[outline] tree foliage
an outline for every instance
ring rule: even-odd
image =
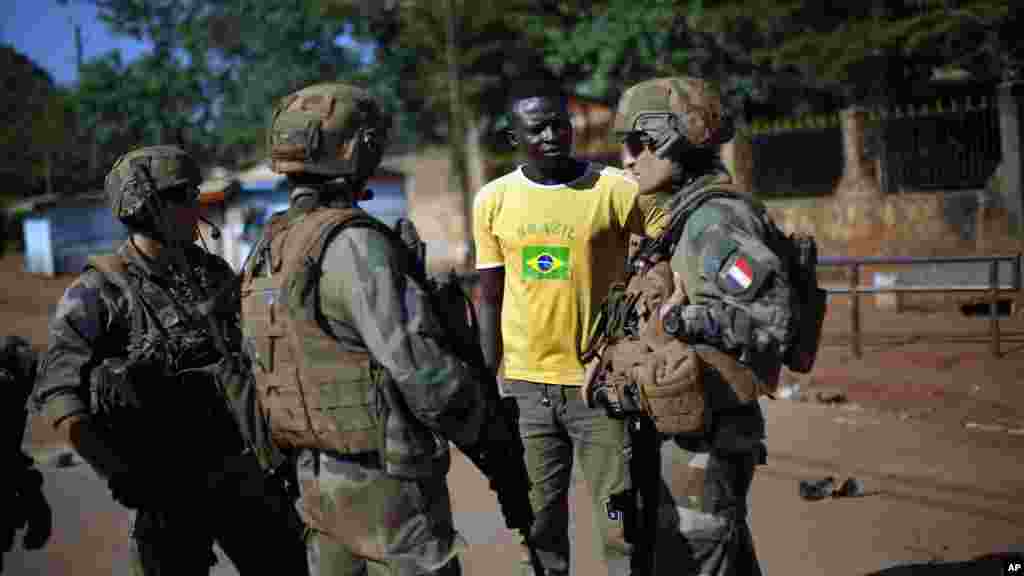
[[[450,8],[455,19],[454,45],[463,103],[467,109],[467,115],[486,120],[499,116],[503,110],[510,85],[520,77],[543,65],[541,51],[522,28],[523,21],[515,17],[536,10],[537,3],[525,0],[495,0],[487,3],[468,0],[393,0],[386,2],[367,0],[309,0],[324,13],[356,23],[355,35],[376,45],[375,62],[368,71],[374,85],[386,90],[398,90],[401,128],[415,130],[418,141],[426,143],[448,141],[450,82],[447,20]]]
[[[839,0],[829,3],[806,0],[649,0],[642,4],[628,0],[231,0],[75,0],[92,2],[111,31],[145,41],[152,48],[142,57],[127,64],[114,52],[83,63],[77,86],[62,92],[40,71],[4,51],[5,75],[18,85],[4,94],[9,110],[31,110],[0,128],[0,144],[10,151],[4,169],[38,189],[44,175],[70,172],[74,188],[84,180],[95,186],[115,156],[134,146],[162,142],[179,143],[207,162],[235,164],[262,156],[267,115],[275,99],[304,85],[331,80],[356,82],[376,92],[396,119],[394,152],[451,140],[452,115],[447,16],[455,14],[454,50],[461,87],[458,97],[466,116],[486,123],[502,114],[510,88],[532,70],[543,67],[561,76],[567,88],[612,103],[627,86],[651,76],[693,74],[719,81],[733,110],[747,117],[823,111],[853,102],[891,97],[930,77],[936,68],[959,68],[984,81],[1013,77],[1024,58],[1016,37],[1022,10],[1007,0]],[[31,133],[32,146],[13,145]],[[47,159],[60,158],[56,171]]]
[[[741,117],[756,108],[770,107],[775,101],[788,103],[801,102],[811,98],[792,74],[780,74],[751,58],[750,50],[762,46],[763,37],[748,18],[736,20],[731,27],[708,28],[705,24],[708,14],[718,8],[714,0],[652,0],[641,7],[629,0],[562,1],[541,2],[543,9],[519,16],[533,43],[543,46],[545,62],[569,81],[580,93],[613,103],[628,86],[655,76],[695,75],[718,82],[729,107]]]
[[[87,63],[80,73],[78,106],[87,126],[96,133],[105,148],[123,149],[142,144],[177,143],[207,162],[234,164],[262,155],[267,114],[276,99],[304,85],[322,81],[353,78],[360,73],[359,57],[354,49],[335,42],[345,31],[346,23],[320,17],[304,1],[276,2],[269,0],[92,0],[110,30],[148,42],[153,50],[139,59],[125,65],[115,52]]]
[[[0,45],[0,71],[4,89],[0,98],[6,116],[0,127],[0,173],[7,188],[6,193],[13,191],[19,196],[45,191],[48,179],[55,192],[62,190],[74,172],[74,150],[65,137],[74,130],[75,118],[71,101],[66,92],[56,86],[47,72],[28,58],[7,45]]]
[[[748,47],[753,64],[767,65],[774,74],[795,74],[802,85],[840,95],[845,103],[884,99],[908,90],[913,84],[930,80],[936,69],[955,68],[964,70],[980,81],[992,81],[1014,76],[1024,55],[1016,38],[1019,29],[1021,9],[1006,0],[845,0],[827,3],[805,0],[768,0],[753,4],[736,0],[726,0],[709,5],[695,25],[724,36],[732,36],[741,26],[753,31]]]

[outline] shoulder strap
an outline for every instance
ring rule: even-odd
[[[116,253],[92,255],[87,258],[87,263],[84,269],[94,269],[100,272],[105,280],[115,285],[121,290],[133,301],[132,328],[133,332],[141,332],[145,327],[145,317],[149,316],[160,331],[164,333],[164,328],[150,308],[145,299],[131,284],[127,275],[127,266],[122,256]]]
[[[84,269],[94,268],[103,274],[106,279],[120,288],[128,292],[132,291],[127,279],[127,267],[123,259],[119,254],[112,253],[110,254],[92,255],[87,258],[87,263]]]
[[[294,240],[286,239],[281,233],[293,224],[292,219],[282,220],[281,225],[268,231],[272,236],[268,241],[270,248],[270,259],[268,263],[273,274],[281,274],[282,280],[291,276],[305,266],[310,267],[313,271],[311,278],[319,278],[327,248],[331,241],[344,230],[355,227],[371,228],[386,236],[396,248],[404,246],[397,234],[384,224],[361,209],[354,208],[320,208],[303,214],[302,231]],[[331,332],[317,305],[315,312],[318,321],[327,334]],[[293,241],[297,243],[293,248],[286,250],[286,244]],[[314,302],[320,301],[317,293],[314,297]],[[318,290],[318,282],[310,288]],[[287,250],[288,262],[284,257]]]
[[[720,198],[737,199],[745,202],[759,210],[753,200],[731,183],[713,182],[700,188],[671,203],[668,209],[670,215],[669,221],[661,235],[649,242],[644,248],[644,255],[659,255],[667,258],[674,250],[683,233],[687,220],[707,201]]]

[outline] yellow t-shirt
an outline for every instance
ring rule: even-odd
[[[623,279],[630,234],[655,236],[665,222],[665,214],[653,202],[637,205],[638,185],[622,170],[591,163],[582,177],[565,185],[541,185],[528,180],[520,168],[485,185],[474,200],[474,236],[478,269],[506,267],[501,318],[504,378],[554,384],[582,385],[584,370],[577,357],[579,337],[590,333],[595,314],[613,282]]]

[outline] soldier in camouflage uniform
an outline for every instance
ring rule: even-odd
[[[312,532],[309,544],[310,569],[313,575],[392,574],[396,576],[461,573],[457,555],[467,544],[454,528],[446,479],[450,463],[448,441],[470,449],[481,442],[485,409],[478,380],[444,343],[441,322],[412,260],[395,232],[357,207],[366,182],[381,160],[389,123],[368,92],[343,84],[319,84],[285,97],[274,110],[268,143],[273,171],[287,175],[291,189],[289,209],[271,219],[245,267],[242,286],[243,324],[259,366],[257,378],[275,440],[296,454],[302,509]]]
[[[677,413],[660,416],[694,426],[691,432],[673,437],[680,450],[664,450],[678,466],[671,467],[670,486],[675,506],[667,508],[678,521],[677,541],[667,542],[662,532],[655,557],[657,571],[714,576],[760,574],[747,519],[748,493],[756,466],[765,462],[764,421],[757,397],[775,389],[793,335],[791,289],[787,266],[774,248],[774,227],[756,201],[736,195],[717,197],[710,193],[730,191],[730,178],[718,156],[719,145],[731,139],[732,127],[723,114],[719,94],[711,84],[693,78],[661,78],[643,82],[625,91],[619,103],[613,127],[621,142],[623,168],[638,180],[642,193],[653,193],[669,215],[669,223],[658,240],[665,251],[659,258],[668,262],[667,274],[674,291],[649,313],[660,330],[653,330],[670,344],[674,338],[686,343],[677,357],[679,365],[696,372],[679,381],[684,396],[675,400]],[[611,415],[619,417],[643,404],[653,413],[654,396],[635,402],[612,391],[590,390],[591,399],[604,400]],[[634,275],[643,275],[657,259],[635,263]]]
[[[4,492],[0,494],[0,509],[5,510],[0,520],[0,574],[3,570],[2,554],[10,550],[14,544],[16,532],[23,527],[27,528],[21,543],[25,549],[37,549],[43,547],[50,536],[52,525],[52,513],[42,491],[43,478],[40,472],[33,467],[33,460],[21,450],[28,415],[26,405],[32,390],[36,372],[36,354],[26,340],[16,336],[0,337],[0,443],[0,461],[6,477]]]
[[[105,179],[114,216],[128,227],[131,236],[115,254],[91,258],[83,273],[65,291],[50,325],[49,344],[42,363],[36,398],[50,421],[108,484],[114,499],[134,512],[131,534],[131,565],[134,574],[207,574],[216,559],[212,546],[216,541],[242,574],[304,572],[306,568],[301,524],[282,487],[265,474],[272,454],[254,419],[238,415],[257,414],[250,380],[239,377],[241,338],[238,322],[237,278],[225,261],[196,245],[200,172],[193,159],[177,147],[157,146],[137,149],[121,156]]]

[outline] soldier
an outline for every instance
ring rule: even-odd
[[[5,443],[0,452],[0,456],[7,479],[4,485],[9,492],[0,495],[0,507],[5,511],[0,522],[0,574],[3,570],[3,553],[13,548],[15,533],[23,527],[27,528],[21,542],[24,548],[30,550],[42,548],[50,537],[52,525],[52,513],[42,491],[43,478],[40,472],[33,467],[33,459],[22,452],[21,447],[28,415],[26,405],[31,393],[36,373],[36,354],[26,340],[16,336],[8,336],[0,339],[0,419],[0,442]]]
[[[216,560],[212,547],[216,541],[243,575],[270,572],[295,574],[306,570],[301,523],[282,487],[264,473],[256,456],[268,462],[268,448],[260,443],[260,430],[250,425],[259,419],[240,420],[234,415],[254,412],[250,381],[239,376],[241,337],[238,321],[237,278],[225,261],[196,245],[200,173],[196,162],[178,147],[155,146],[137,149],[121,156],[107,176],[105,186],[114,215],[126,226],[131,236],[115,254],[91,258],[83,273],[66,289],[52,320],[36,398],[53,425],[108,484],[114,500],[133,511],[130,554],[134,574],[207,574]]]
[[[274,109],[268,141],[272,170],[286,175],[291,189],[289,209],[272,217],[244,269],[242,294],[245,331],[259,367],[257,377],[275,440],[296,456],[303,515],[312,529],[309,553],[312,575],[371,574],[460,574],[458,554],[467,544],[454,527],[446,478],[450,463],[449,440],[472,455],[486,442],[484,422],[491,407],[484,401],[479,378],[446,341],[444,325],[418,263],[395,232],[357,207],[367,181],[382,159],[389,122],[372,97],[360,88],[334,83],[309,86],[284,98]]]
[[[474,201],[474,233],[481,290],[481,327],[489,365],[495,370],[503,364],[504,392],[517,400],[521,411],[520,430],[532,484],[531,500],[536,516],[531,541],[537,549],[547,574],[569,574],[570,550],[568,500],[574,456],[585,474],[601,544],[601,553],[611,575],[627,572],[630,549],[625,540],[620,516],[608,508],[612,496],[625,488],[626,476],[623,454],[624,424],[606,418],[602,409],[586,407],[578,395],[585,373],[578,357],[579,341],[591,332],[597,304],[614,281],[622,279],[631,233],[641,235],[658,229],[662,212],[639,203],[637,185],[623,171],[571,157],[572,131],[566,97],[552,78],[521,82],[509,100],[514,140],[526,162],[520,168],[483,186]]]
[[[602,354],[584,391],[590,404],[603,404],[613,418],[621,418],[641,411],[649,415],[660,433],[651,442],[670,435],[685,453],[678,459],[689,464],[684,471],[674,470],[672,491],[683,542],[668,546],[659,541],[657,565],[690,575],[760,574],[747,519],[747,498],[756,465],[765,463],[764,420],[757,398],[775,390],[783,363],[800,370],[809,369],[798,337],[816,338],[813,332],[802,334],[797,274],[808,269],[797,262],[790,238],[781,234],[759,203],[735,190],[719,157],[718,147],[733,136],[714,85],[694,78],[661,78],[643,82],[625,91],[618,105],[613,128],[621,142],[622,166],[638,180],[642,193],[652,193],[670,216],[662,235],[644,244],[632,260],[630,284],[607,301],[604,349],[598,338],[587,355]],[[823,315],[823,302],[816,291],[814,302],[822,307],[802,316]],[[686,557],[667,559],[669,552]]]

